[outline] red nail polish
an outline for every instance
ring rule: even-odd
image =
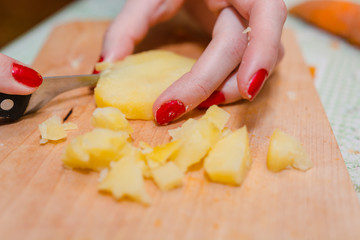
[[[104,61],[104,57],[102,55],[98,58],[100,59],[96,62],[99,63]],[[94,68],[93,72],[91,73],[93,74],[97,74],[101,72],[99,71],[98,71]]]
[[[206,109],[213,105],[217,105],[222,103],[225,102],[225,98],[224,94],[220,91],[214,91],[207,99],[198,105],[198,108],[201,109]]]
[[[43,80],[41,75],[39,73],[32,69],[23,65],[17,64],[18,63],[13,63],[12,70],[12,75],[16,81],[17,81],[27,86],[32,87],[37,87],[41,84]]]
[[[186,109],[185,108],[184,104],[180,101],[176,100],[171,100],[161,105],[161,107],[157,110],[155,118],[156,122],[160,125],[165,125],[179,116],[184,113]]]
[[[262,87],[264,83],[265,78],[268,76],[268,72],[264,69],[261,69],[255,73],[252,77],[249,82],[248,92],[249,100],[253,100]]]

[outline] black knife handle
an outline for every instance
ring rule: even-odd
[[[1,93],[0,94],[0,117],[7,118],[13,120],[18,120],[24,113],[28,105],[31,95],[12,95]]]

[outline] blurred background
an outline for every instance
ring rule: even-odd
[[[76,0],[18,0],[14,1],[4,0],[0,0],[0,48],[4,46],[28,30],[68,4]]]

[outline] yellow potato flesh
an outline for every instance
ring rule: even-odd
[[[249,146],[249,140],[247,131],[246,127],[243,127],[227,135],[216,143],[211,149],[208,154],[204,161],[204,168],[207,174],[212,181],[226,184],[235,185],[240,185],[245,177],[246,174],[251,164],[251,160]]]
[[[136,155],[129,154],[131,155],[126,155],[117,162],[115,163],[99,186],[99,190],[111,192],[116,199],[120,199],[124,197],[128,197],[136,201],[141,202],[145,204],[150,204],[151,200],[145,189],[144,182],[141,169],[137,162],[141,160],[135,158]]]
[[[230,116],[231,115],[216,105],[212,105],[206,112],[204,116],[202,118],[207,120],[211,122],[220,130],[224,129],[225,126],[229,119]]]
[[[168,162],[163,165],[157,168],[152,170],[152,176],[155,182],[159,188],[163,191],[167,191],[177,187],[181,186],[183,182],[184,174],[177,165],[172,162]]]
[[[97,128],[105,128],[110,129],[116,131],[125,131],[129,133],[133,133],[133,130],[129,123],[126,119],[124,114],[118,109],[113,107],[106,107],[102,108],[97,108],[93,113],[91,120],[93,126]]]
[[[76,138],[76,139],[69,143],[67,147],[63,156],[63,161],[65,165],[74,168],[84,168],[96,170],[100,170],[109,166],[110,162],[118,160],[123,154],[122,150],[125,146],[129,144],[128,140],[129,136],[126,132],[116,132],[106,129],[99,128],[94,130]],[[89,160],[83,161],[88,157],[84,157],[87,153]]]
[[[160,50],[153,50],[136,54],[129,56],[122,61],[114,64],[109,65],[110,68],[103,71],[95,89],[95,99],[98,107],[104,107],[111,106],[120,109],[128,119],[137,119],[150,120],[154,119],[152,112],[152,106],[157,97],[169,86],[187,72],[189,72],[195,61],[194,59],[187,58],[168,51]]]
[[[290,135],[280,130],[276,129],[271,136],[270,141],[267,158],[267,166],[269,170],[276,172],[280,171],[291,166],[300,170],[304,171],[312,167],[312,162],[307,153],[301,144],[297,139]]]
[[[186,172],[188,168],[195,164],[199,163],[202,159],[207,153],[213,143],[214,143],[220,138],[221,132],[213,123],[203,119],[198,120],[190,119],[178,130],[174,133],[171,134],[174,140],[181,140],[182,144],[177,153],[171,156],[170,160],[174,162],[182,171]]]
[[[57,116],[53,116],[45,121],[39,125],[39,129],[41,134],[41,138],[44,139],[56,141],[67,137],[67,134],[65,130],[61,119]]]
[[[225,125],[229,118],[229,114],[225,111],[218,107],[215,105],[210,107],[202,118],[198,120],[192,119],[187,120],[180,128],[169,130],[169,133],[173,140],[181,140],[182,144],[177,153],[171,156],[170,160],[174,161],[177,166],[185,172],[191,166],[200,162],[207,153],[212,145],[216,143],[220,138]]]

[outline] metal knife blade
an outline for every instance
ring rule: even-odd
[[[0,93],[0,117],[7,118],[14,120],[18,119],[22,116],[26,114],[32,113],[38,110],[59,94],[74,89],[86,86],[90,86],[96,84],[101,74],[88,74],[86,75],[55,76],[47,77],[43,77],[43,82],[39,88],[31,95],[12,95]]]

